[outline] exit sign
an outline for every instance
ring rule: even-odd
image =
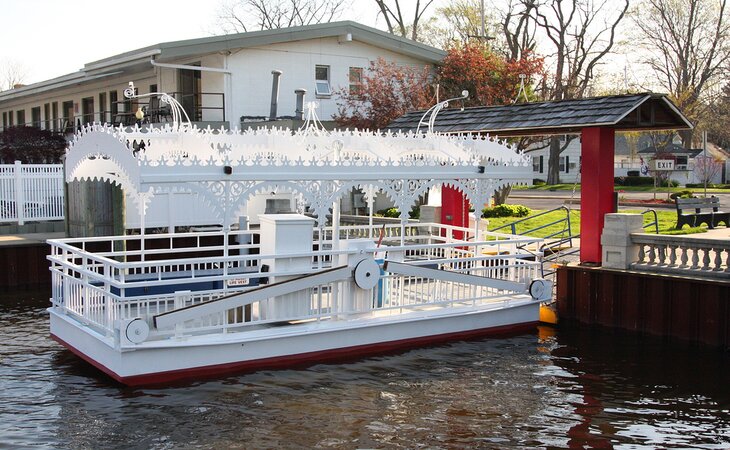
[[[653,160],[654,170],[659,171],[670,171],[674,170],[674,164],[675,164],[674,160]]]

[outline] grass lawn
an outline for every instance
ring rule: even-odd
[[[558,210],[535,218],[531,218],[516,225],[516,233],[521,234],[536,228],[545,227],[539,230],[527,233],[531,236],[540,237],[546,237],[557,233],[563,233],[567,237],[567,227],[565,222],[555,223],[566,218],[566,211]],[[676,220],[676,210],[667,211],[657,210],[658,225],[660,234],[690,234],[703,232],[707,229],[703,227],[690,228],[686,226],[681,230],[675,230]],[[521,219],[512,217],[490,218],[488,230],[494,230],[503,225],[510,224]],[[580,234],[580,210],[570,209],[570,222],[573,235]],[[653,222],[653,215],[644,214],[644,225]],[[510,226],[496,231],[508,233],[512,232]],[[638,210],[622,210],[622,212],[635,213],[642,212]],[[534,209],[531,216],[542,212]],[[561,237],[559,234],[554,237]],[[652,227],[650,232],[654,232]]]
[[[619,186],[615,186],[615,191],[634,192],[646,192],[669,193],[680,192],[688,189],[696,194],[704,192],[704,188],[667,187],[639,186]],[[520,186],[514,186],[512,190],[527,190],[550,191],[573,191],[574,185],[578,193],[580,190],[580,183],[576,186],[573,184],[556,184],[554,185]],[[707,188],[707,193],[729,193],[730,189]]]

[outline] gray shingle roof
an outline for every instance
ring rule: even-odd
[[[448,133],[474,132],[487,133],[502,136],[510,136],[571,133],[590,126],[614,126],[617,130],[630,131],[692,128],[692,125],[663,94],[647,94],[622,95],[558,101],[494,106],[483,106],[460,109],[454,108],[441,111],[435,122],[434,131]],[[416,131],[424,111],[410,112],[391,122],[386,129],[390,131]],[[420,129],[425,132],[428,125],[424,124]]]

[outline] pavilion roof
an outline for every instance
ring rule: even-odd
[[[690,129],[694,126],[664,94],[644,93],[643,94],[619,95],[569,100],[515,104],[507,105],[444,109],[438,115],[435,121],[433,131],[444,133],[486,133],[502,137],[579,133],[582,128],[591,127],[612,127],[619,131],[643,131],[677,129]],[[425,111],[412,111],[396,119],[385,128],[389,131],[417,131]],[[426,117],[420,127],[420,131],[427,130]]]

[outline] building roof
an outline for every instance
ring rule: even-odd
[[[680,145],[672,143],[667,145],[663,148],[659,148],[652,146],[641,149],[636,153],[643,154],[648,154],[653,155],[659,153],[669,154],[676,155],[687,155],[693,158],[704,151],[701,149],[687,149]]]
[[[0,101],[30,95],[65,86],[82,83],[90,80],[136,70],[150,68],[150,59],[160,62],[171,61],[179,58],[289,42],[314,39],[338,37],[345,42],[350,40],[364,43],[422,60],[429,63],[439,62],[447,54],[442,50],[391,34],[351,21],[342,21],[286,28],[242,33],[160,43],[87,63],[80,71],[19,88],[0,92]]]
[[[643,93],[639,94],[610,96],[581,99],[493,106],[484,106],[459,109],[455,108],[442,110],[438,115],[434,124],[434,131],[448,133],[478,132],[501,136],[518,136],[579,133],[581,129],[586,127],[607,126],[613,127],[618,131],[638,131],[692,128],[692,124],[664,94]],[[416,131],[425,111],[413,111],[393,121],[386,129],[390,131]],[[419,130],[426,131],[428,118],[426,116]]]

